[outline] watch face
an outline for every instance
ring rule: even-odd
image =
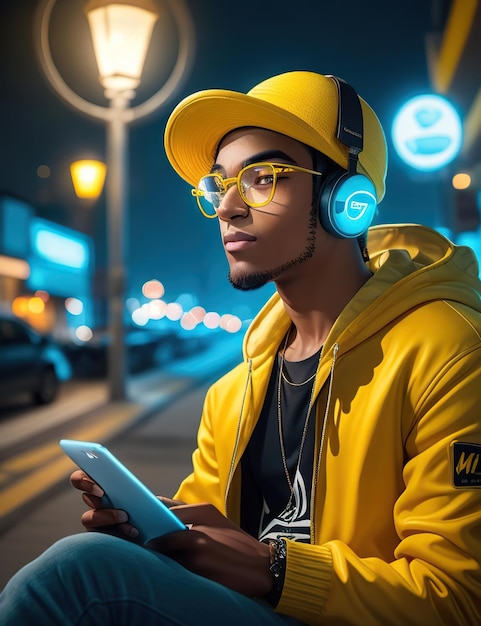
[[[278,539],[274,540],[270,540],[269,544],[270,550],[270,557],[271,563],[270,570],[274,577],[275,578],[279,578],[283,572],[285,568],[286,550],[285,541]]]

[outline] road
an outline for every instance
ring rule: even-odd
[[[17,400],[0,406],[0,461],[11,455],[13,446],[17,446],[23,442],[30,441],[35,437],[54,427],[63,425],[69,421],[78,417],[80,406],[83,414],[100,406],[107,402],[108,394],[106,383],[102,380],[93,382],[79,381],[69,381],[63,385],[57,399],[51,405],[31,406],[20,396]]]

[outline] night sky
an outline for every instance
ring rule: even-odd
[[[435,226],[438,218],[437,203],[443,182],[440,175],[414,175],[399,160],[390,142],[390,127],[396,110],[408,97],[430,91],[424,36],[440,26],[429,0],[405,0],[391,3],[379,0],[332,2],[305,0],[252,3],[229,0],[187,0],[195,31],[195,52],[190,72],[177,92],[158,112],[130,126],[130,192],[126,231],[128,246],[128,295],[139,295],[141,282],[156,277],[166,286],[166,297],[174,299],[184,292],[192,292],[203,307],[248,316],[258,308],[273,287],[254,293],[236,293],[226,280],[227,267],[214,220],[205,220],[197,210],[188,186],[171,170],[163,151],[163,133],[167,116],[178,101],[194,91],[210,88],[245,90],[273,74],[299,69],[338,75],[351,83],[376,111],[386,131],[390,153],[387,193],[380,207],[378,222],[422,222]],[[2,0],[0,15],[1,90],[0,105],[0,190],[19,196],[34,205],[38,215],[87,232],[95,238],[97,263],[102,267],[106,265],[105,194],[90,209],[74,196],[68,168],[71,161],[88,156],[105,159],[105,127],[102,123],[74,110],[56,95],[43,74],[34,52],[35,16],[38,3],[33,0]],[[58,0],[52,12],[52,54],[67,83],[85,98],[107,106],[99,85],[82,0]],[[160,88],[173,57],[162,51],[162,43],[172,44],[172,17],[167,0],[158,0],[167,15],[167,24],[156,26],[146,63],[142,86],[133,107]],[[52,174],[46,179],[38,178],[37,167],[47,164]]]

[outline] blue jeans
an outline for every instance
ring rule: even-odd
[[[277,614],[268,606],[190,572],[168,557],[126,541],[106,534],[92,532],[71,536],[57,542],[44,553],[13,576],[0,595],[0,626],[11,626],[95,625],[136,626],[166,625],[185,626],[243,626],[247,624],[273,626],[299,626],[299,621]]]

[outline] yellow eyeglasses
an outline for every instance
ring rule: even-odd
[[[197,187],[191,190],[192,195],[196,198],[199,209],[206,218],[215,218],[219,207],[228,189],[235,184],[242,199],[248,207],[257,208],[267,205],[273,199],[279,174],[298,172],[321,176],[323,173],[298,166],[287,164],[279,164],[267,162],[263,162],[249,165],[240,170],[236,177],[228,178],[223,178],[220,173],[212,173],[202,177],[199,182]]]

